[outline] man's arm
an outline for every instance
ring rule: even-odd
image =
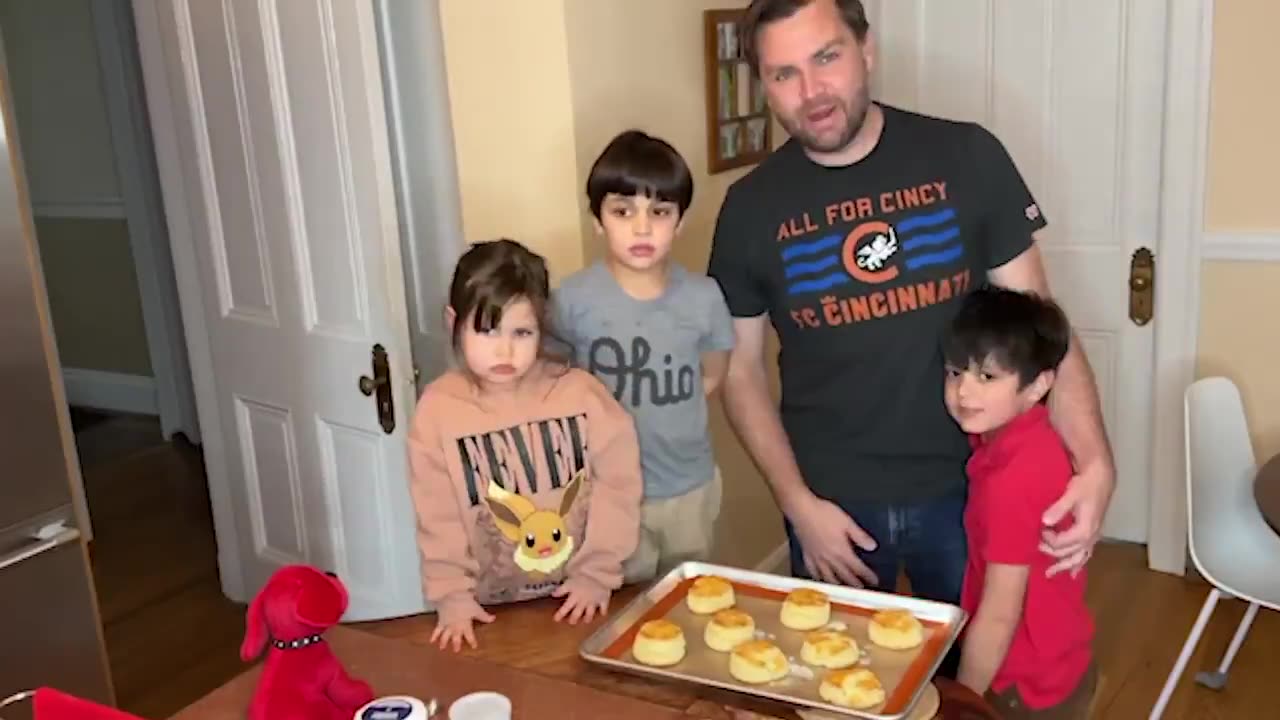
[[[1004,660],[1021,616],[1029,572],[1027,565],[990,564],[986,569],[983,593],[974,618],[966,629],[960,666],[957,679],[980,695],[986,692]]]
[[[1045,525],[1055,525],[1070,509],[1076,512],[1076,526],[1062,535],[1047,537],[1052,554],[1068,559],[1050,570],[1051,575],[1062,569],[1079,567],[1085,562],[1097,537],[1115,482],[1114,460],[1104,427],[1099,398],[1094,376],[1078,336],[1072,331],[1069,349],[1059,369],[1049,403],[1051,418],[1072,455],[1077,474],[1076,481],[1063,498],[1045,513]],[[1035,233],[1035,242],[1025,251],[1010,261],[988,272],[991,282],[1002,287],[1035,293],[1044,297],[1051,297],[1040,251],[1041,233]]]
[[[781,510],[789,516],[793,509],[812,494],[804,482],[778,411],[770,394],[764,353],[767,328],[767,314],[753,317],[734,318],[735,345],[729,356],[728,369],[724,384],[723,400],[728,418],[736,434],[767,481]]]
[[[1078,337],[1073,329],[1069,349],[1060,367],[1050,398],[1051,418],[1063,437],[1078,467],[1082,468],[1099,463],[1110,466],[1113,461],[1103,422],[1095,378]],[[1030,248],[1009,262],[990,271],[990,279],[994,284],[1014,290],[1033,292],[1043,297],[1052,297],[1038,246],[1044,240],[1036,233],[1036,241]]]

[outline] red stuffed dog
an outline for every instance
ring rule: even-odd
[[[348,605],[348,593],[338,577],[304,565],[283,567],[274,574],[249,606],[241,657],[247,662],[259,656],[270,640],[271,645],[248,712],[248,720],[351,720],[358,709],[375,697],[369,685],[350,676],[321,637],[323,632],[339,622]]]

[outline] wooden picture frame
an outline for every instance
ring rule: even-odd
[[[773,150],[773,125],[761,81],[752,71],[742,51],[740,26],[746,12],[742,9],[704,10],[704,47],[706,82],[706,109],[708,160],[708,172],[714,174],[760,162]]]

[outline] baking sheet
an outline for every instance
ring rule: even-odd
[[[833,585],[712,564],[691,562],[681,565],[657,581],[590,636],[581,646],[581,655],[587,661],[635,673],[727,689],[798,706],[813,708],[844,716],[881,720],[901,720],[909,715],[967,620],[964,611],[953,605],[887,593]],[[817,690],[827,670],[804,665],[799,656],[806,632],[788,629],[779,622],[780,608],[787,593],[802,586],[825,592],[832,601],[831,623],[841,622],[863,652],[861,665],[874,671],[885,688],[886,700],[880,705],[858,711],[824,702]],[[702,636],[710,617],[690,612],[684,599],[693,580],[705,574],[723,577],[734,585],[738,608],[750,613],[756,623],[757,635],[769,638],[792,660],[792,674],[778,682],[752,686],[737,680],[728,673],[729,654],[710,650]],[[636,662],[630,648],[640,624],[660,617],[672,621],[683,629],[687,647],[686,657],[676,666],[661,669]],[[925,642],[912,650],[892,651],[870,643],[866,628],[874,611],[897,607],[911,611],[924,625]]]

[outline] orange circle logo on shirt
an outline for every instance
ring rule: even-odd
[[[900,268],[895,264],[887,264],[888,257],[897,253],[897,248],[892,227],[884,221],[868,221],[857,226],[847,236],[842,249],[842,258],[845,269],[852,277],[865,283],[878,284],[890,281],[899,276]],[[873,243],[867,246],[872,252],[861,248],[869,237]],[[884,245],[878,251],[874,243],[893,243]]]

